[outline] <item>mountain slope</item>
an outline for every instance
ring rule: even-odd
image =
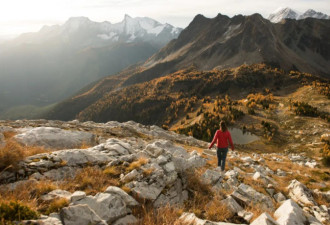
[[[162,24],[149,18],[131,18],[127,14],[122,22],[115,24],[108,22],[99,23],[91,21],[86,17],[70,18],[64,25],[44,26],[39,32],[24,34],[13,40],[0,45],[0,98],[2,103],[0,107],[0,114],[13,106],[31,105],[42,106],[62,100],[74,94],[84,86],[103,77],[120,72],[125,67],[144,61],[172,39],[177,37],[181,30],[168,24]]]
[[[201,15],[196,16],[187,28],[183,30],[178,39],[173,40],[139,67],[134,67],[114,77],[109,77],[100,81],[97,85],[87,88],[79,94],[56,105],[49,113],[45,114],[45,118],[68,120],[76,118],[78,114],[81,119],[91,119],[101,121],[110,119],[129,120],[131,116],[138,116],[134,114],[127,115],[121,111],[113,118],[107,115],[108,106],[96,103],[107,95],[111,96],[119,93],[125,99],[125,95],[119,91],[129,88],[133,85],[151,81],[158,78],[192,66],[199,71],[216,69],[231,68],[238,66],[262,62],[286,71],[297,70],[319,74],[328,77],[330,73],[330,53],[327,49],[330,49],[330,21],[309,18],[304,20],[288,20],[284,23],[274,24],[258,15],[246,16],[237,16],[230,18],[219,14],[216,18],[208,19]],[[92,111],[105,110],[103,115],[94,114]],[[141,121],[137,117],[135,121],[150,123],[150,121],[156,123],[156,120]],[[162,103],[167,101],[161,98]]]
[[[244,64],[250,64],[264,62],[281,68],[285,70],[295,70],[327,76],[330,76],[330,52],[327,50],[330,49],[330,21],[309,18],[304,20],[289,20],[284,23],[274,24],[257,14],[245,17],[240,15],[232,18],[218,14],[218,16],[212,19],[208,19],[201,15],[196,16],[190,24],[180,35],[178,39],[172,41],[165,47],[146,61],[142,68],[146,71],[135,75],[128,79],[126,85],[146,81],[150,79],[150,73],[154,78],[156,76],[154,70],[162,65],[167,65],[167,70],[158,69],[158,76],[180,69],[192,64],[203,70],[207,70],[215,68],[226,68],[235,67]],[[153,71],[148,74],[148,70]]]
[[[192,67],[143,83],[122,87],[121,85],[125,80],[125,75],[114,77],[110,77],[101,81],[78,95],[59,104],[44,116],[48,119],[52,119],[71,120],[77,118],[82,121],[86,121],[90,120],[95,121],[102,122],[111,120],[122,121],[134,120],[145,124],[170,125],[177,119],[185,116],[188,111],[192,109],[197,110],[200,101],[208,96],[223,96],[227,94],[235,98],[244,98],[251,92],[262,91],[266,88],[277,90],[283,88],[293,85],[293,87],[299,86],[299,82],[307,75],[302,75],[297,77],[262,64],[258,64],[250,66],[242,66],[234,69],[203,71],[199,71],[196,67]]]

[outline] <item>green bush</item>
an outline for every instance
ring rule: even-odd
[[[8,203],[0,203],[0,222],[2,223],[8,221],[19,221],[24,220],[37,219],[39,215],[37,215],[39,214],[28,207],[23,205],[18,202],[14,202],[12,201]]]

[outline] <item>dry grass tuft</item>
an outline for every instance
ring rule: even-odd
[[[128,187],[124,185],[124,186],[121,187],[122,190],[129,194],[131,193],[131,189]]]
[[[5,146],[1,148],[0,149],[0,171],[9,168],[17,169],[17,165],[19,161],[21,161],[26,157],[42,153],[49,152],[49,150],[47,150],[43,147],[39,147],[35,146],[31,147],[32,146],[23,146],[13,139],[8,139]]]
[[[160,208],[156,208],[154,207],[150,204],[151,205],[143,205],[140,207],[133,209],[133,213],[137,218],[141,218],[137,224],[138,225],[163,225],[168,224],[183,225],[183,223],[177,222],[177,220],[181,215],[183,212],[183,210],[179,208],[173,207],[168,205]]]
[[[3,133],[3,134],[6,140],[10,139],[17,134],[18,133],[16,133],[12,131],[6,131],[4,132]]]
[[[211,200],[211,201],[205,208],[206,213],[205,214],[206,219],[213,221],[226,221],[233,217],[234,215],[228,208],[226,205],[220,203],[220,202],[222,199],[221,197],[217,196],[216,197]]]
[[[6,143],[6,145],[2,148],[0,148],[0,170],[4,170],[5,168],[12,167],[16,168],[18,162],[24,159],[24,155],[25,155],[23,147],[16,142],[11,140],[7,140]]]
[[[49,213],[57,212],[61,209],[68,206],[70,201],[65,198],[57,198],[53,200],[50,203],[44,204],[44,208],[41,210],[40,208],[39,211],[47,215],[51,214]]]
[[[35,197],[40,197],[40,196],[48,193],[58,188],[55,184],[51,182],[46,180],[41,180],[43,181],[39,181],[34,187],[34,191],[33,191],[35,195]]]
[[[82,169],[76,175],[73,179],[70,179],[61,185],[61,189],[68,190],[72,192],[79,190],[84,191],[88,194],[92,194],[93,195],[99,192],[103,192],[109,186],[119,186],[119,182],[118,179],[115,179],[109,175],[105,174],[101,169],[94,167],[86,167]]]
[[[186,171],[187,179],[187,189],[189,192],[190,197],[189,195],[190,200],[186,202],[185,203],[185,208],[194,213],[200,218],[204,218],[203,211],[204,208],[206,204],[207,204],[211,201],[213,197],[213,193],[210,186],[201,182],[200,178],[202,171],[196,170],[193,171]]]
[[[112,166],[105,168],[103,171],[103,173],[107,175],[112,177],[116,177],[120,176],[120,175],[122,172],[120,167],[118,166]]]
[[[126,169],[127,172],[129,172],[135,169],[137,169],[144,165],[148,163],[149,160],[146,158],[142,157],[137,160],[131,163],[130,164]]]
[[[242,183],[243,183],[250,186],[257,191],[264,194],[268,195],[268,194],[265,189],[266,183],[261,180],[263,179],[259,178],[258,180],[254,180],[253,177],[249,176],[247,176],[243,177],[243,179]]]
[[[50,181],[46,180],[43,180],[36,183],[33,182],[29,183],[24,183],[17,185],[17,187],[11,191],[2,189],[0,191],[0,199],[3,201],[8,201],[6,202],[15,201],[21,202],[29,207],[34,210],[39,210],[40,206],[38,202],[38,198],[42,195],[47,193],[58,188],[57,187],[56,185]]]
[[[153,173],[155,169],[153,168],[149,168],[147,169],[143,169],[143,173],[142,171],[144,177],[148,177],[149,176]]]

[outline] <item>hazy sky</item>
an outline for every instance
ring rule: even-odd
[[[19,34],[23,32],[37,31],[44,25],[63,24],[69,17],[76,16],[85,16],[94,21],[102,21],[106,20],[114,23],[122,20],[126,13],[133,17],[142,16],[147,16],[155,19],[163,23],[167,22],[175,26],[186,27],[196,14],[202,14],[208,17],[214,17],[219,13],[233,16],[238,14],[249,15],[257,12],[266,17],[275,10],[281,7],[289,7],[302,12],[310,8],[320,11],[324,13],[330,14],[330,0],[0,0],[0,37],[7,37]]]

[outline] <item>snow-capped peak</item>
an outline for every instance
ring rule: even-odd
[[[271,22],[276,23],[280,22],[281,20],[286,18],[291,19],[297,19],[299,15],[298,12],[295,11],[290,8],[281,8],[283,9],[276,10],[275,13],[270,14],[270,16],[268,18]]]
[[[304,19],[309,17],[321,19],[330,19],[330,16],[329,16],[325,14],[320,12],[316,12],[316,11],[312,9],[308,9],[307,11],[298,17],[298,19]]]
[[[304,19],[310,17],[320,19],[330,19],[330,16],[327,15],[320,12],[316,12],[315,10],[311,9],[309,9],[304,13],[303,14],[290,8],[281,8],[277,10],[268,17],[269,20],[274,23],[277,23],[283,20],[284,19],[296,19],[296,20],[300,19]]]

